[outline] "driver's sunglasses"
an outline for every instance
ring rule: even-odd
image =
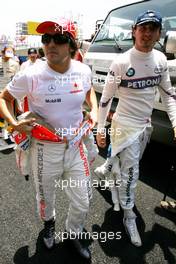
[[[54,43],[57,44],[64,44],[69,43],[70,39],[68,35],[62,34],[53,34],[55,35],[48,34],[44,34],[43,36],[42,34],[41,42],[45,45],[49,44],[53,38]]]

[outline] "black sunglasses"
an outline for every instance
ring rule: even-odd
[[[57,44],[64,44],[69,43],[70,39],[68,35],[62,34],[56,34],[52,35],[48,34],[44,34],[43,36],[42,34],[41,42],[45,45],[49,44],[53,38],[54,43]]]

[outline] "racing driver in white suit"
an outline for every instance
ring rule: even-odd
[[[91,87],[91,71],[87,65],[71,59],[77,50],[77,45],[75,41],[76,33],[76,29],[73,22],[61,18],[57,23],[50,21],[46,21],[38,25],[37,32],[42,34],[42,39],[43,47],[47,61],[26,69],[18,74],[7,86],[1,94],[0,105],[0,112],[7,121],[16,131],[30,133],[32,128],[33,119],[17,121],[12,114],[11,103],[14,98],[21,100],[25,96],[27,96],[30,111],[40,115],[51,127],[55,128],[57,133],[64,135],[68,142],[74,137],[74,131],[79,128],[83,120],[82,106],[85,99],[91,108],[90,116],[94,124],[97,118],[97,105],[95,93]],[[38,207],[41,217],[44,221],[44,242],[47,248],[52,248],[55,240],[55,193],[57,186],[58,179],[66,179],[68,183],[65,189],[70,201],[69,211],[66,222],[66,232],[73,232],[77,235],[73,242],[79,253],[85,258],[89,259],[91,255],[89,249],[80,242],[79,235],[83,229],[85,219],[89,209],[89,202],[91,195],[90,172],[84,145],[81,139],[75,146],[69,147],[65,140],[59,143],[32,139],[31,154],[32,164],[32,168],[36,185]],[[75,184],[72,188],[69,180],[74,180]]]
[[[102,95],[99,108],[97,144],[101,147],[106,147],[106,142],[104,130],[106,118],[109,111],[113,96],[118,92],[119,101],[113,117],[111,128],[111,162],[114,162],[114,166],[117,178],[121,180],[121,185],[116,190],[117,196],[124,213],[123,223],[132,243],[136,246],[142,246],[141,239],[136,226],[136,216],[133,211],[134,203],[134,194],[139,174],[139,161],[152,131],[151,122],[151,116],[154,105],[154,101],[157,87],[158,87],[164,104],[172,124],[176,136],[176,97],[174,89],[171,84],[167,66],[167,61],[164,54],[157,50],[153,49],[155,43],[159,40],[162,26],[162,19],[159,13],[149,10],[139,15],[136,20],[132,29],[134,41],[134,47],[121,55],[113,62],[110,68]],[[114,195],[114,189],[112,194]]]

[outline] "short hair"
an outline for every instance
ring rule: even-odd
[[[70,39],[69,43],[70,47],[73,51],[71,51],[71,58],[75,58],[74,57],[78,49],[78,46],[76,40],[75,42],[75,38],[74,40],[71,36],[69,39]]]
[[[45,55],[44,52],[42,48],[39,48],[38,50],[38,54],[42,57],[46,56]]]
[[[29,48],[28,51],[28,55],[33,54],[37,54],[37,50],[34,48]]]

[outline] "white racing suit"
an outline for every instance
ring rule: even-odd
[[[148,126],[139,133],[136,133],[136,137],[130,142],[129,138],[133,139],[132,138],[132,133],[130,138],[129,130],[128,132],[129,135],[124,142],[124,147],[113,159],[112,175],[114,181],[119,183],[119,186],[115,186],[111,188],[112,200],[114,204],[120,202],[121,207],[125,209],[132,209],[134,206],[134,195],[137,182],[139,175],[139,162],[142,157],[144,151],[147,143],[149,142],[152,131],[152,127]],[[119,136],[119,141],[117,137],[116,137],[115,142],[121,141]],[[115,122],[113,121],[111,126],[115,127]],[[113,144],[114,137],[111,138]],[[125,129],[123,126],[123,131]],[[113,145],[112,149],[115,146]]]
[[[58,187],[64,189],[70,201],[69,211],[66,222],[66,229],[67,231],[71,230],[77,233],[82,231],[83,226],[86,215],[89,209],[89,202],[92,195],[89,166],[82,141],[79,146],[68,148],[66,144],[54,143],[51,142],[39,141],[33,138],[31,148],[32,169],[36,186],[37,194],[37,200],[38,208],[41,218],[46,221],[56,216],[55,215],[55,194]]]
[[[50,126],[54,128],[56,135],[60,134],[64,136],[68,135],[69,140],[76,128],[78,129],[83,119],[82,106],[91,87],[91,72],[88,66],[77,61],[71,60],[68,71],[62,74],[51,69],[46,61],[42,63],[28,68],[18,74],[7,87],[9,93],[13,95],[16,99],[21,100],[27,95],[29,110],[41,116]],[[33,139],[31,143],[31,150],[32,168],[35,180],[37,191],[38,208],[41,216],[44,220],[49,220],[55,216],[55,192],[58,186],[56,180],[61,181],[60,183],[62,186],[62,180],[67,180],[68,186],[64,188],[70,200],[70,207],[67,219],[66,229],[81,233],[83,225],[89,206],[89,199],[91,196],[90,174],[88,162],[84,150],[83,144],[76,145],[67,149],[67,143],[60,143]]]
[[[114,202],[119,198],[122,209],[131,209],[134,205],[134,193],[139,173],[139,161],[141,157],[152,130],[151,125],[151,117],[155,99],[157,88],[159,88],[162,101],[168,114],[173,127],[176,127],[176,110],[175,91],[172,86],[170,81],[166,57],[160,52],[154,49],[150,52],[146,53],[141,52],[133,48],[118,56],[118,59],[113,62],[108,73],[100,104],[99,112],[98,129],[100,133],[104,129],[107,115],[110,108],[113,96],[117,93],[119,100],[116,110],[113,116],[111,135],[111,144],[112,148],[111,157],[115,161],[113,174],[116,174],[117,179],[121,179],[121,186],[118,188],[114,187],[112,198]],[[114,190],[118,191],[119,197],[114,192]]]
[[[81,138],[83,133],[86,133],[87,129],[89,129],[89,124],[87,120],[83,125],[85,132],[80,128],[80,133],[79,133],[68,141],[63,138],[59,138],[60,142],[55,142],[36,139],[34,136],[43,137],[48,135],[43,132],[48,132],[43,125],[40,130],[35,130],[35,135],[31,132],[34,138],[30,139],[33,143],[29,146],[29,137],[24,136],[25,140],[21,142],[17,139],[22,139],[22,134],[16,133],[18,135],[15,138],[17,143],[20,143],[16,149],[16,158],[18,167],[23,175],[29,174],[31,164],[36,186],[38,211],[42,219],[46,221],[54,217],[55,219],[55,193],[57,188],[65,189],[66,193],[70,200],[70,206],[67,220],[66,221],[66,230],[71,230],[77,233],[82,231],[83,225],[89,206],[89,201],[92,195],[91,187],[89,166],[86,154],[85,153],[85,147],[82,142]],[[33,116],[33,113],[28,112],[21,116],[21,118],[26,115],[29,116],[29,114]],[[53,133],[54,139],[58,136]],[[40,123],[45,121],[38,120]]]

